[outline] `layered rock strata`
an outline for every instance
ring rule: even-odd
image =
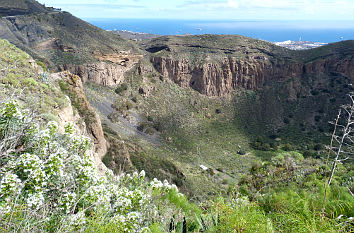
[[[348,58],[342,60],[328,59],[320,59],[310,62],[304,63],[277,61],[273,61],[266,57],[260,57],[241,60],[231,57],[226,57],[219,62],[206,62],[199,65],[192,66],[190,61],[186,59],[176,60],[171,58],[159,57],[152,57],[151,61],[158,72],[165,77],[170,79],[182,87],[190,87],[205,95],[212,96],[221,96],[229,93],[238,88],[242,88],[254,90],[263,86],[268,81],[279,81],[286,80],[290,78],[300,78],[304,75],[315,75],[334,72],[348,77],[354,81],[354,57]]]

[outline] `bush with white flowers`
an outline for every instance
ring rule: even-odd
[[[145,172],[115,176],[110,171],[104,176],[99,176],[89,150],[91,145],[89,138],[75,134],[72,124],[66,125],[64,134],[58,133],[58,123],[50,122],[43,128],[29,111],[23,111],[15,100],[1,104],[0,113],[0,228],[10,231],[22,229],[39,231],[43,230],[42,226],[46,226],[54,231],[80,231],[85,229],[86,224],[90,219],[99,217],[105,221],[114,222],[117,232],[141,232],[146,230],[151,223],[161,221],[160,214],[154,200],[172,190],[177,190],[176,186],[155,179],[149,183],[145,181]]]

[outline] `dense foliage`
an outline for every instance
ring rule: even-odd
[[[57,122],[50,122],[43,128],[28,111],[22,111],[16,101],[5,102],[0,111],[0,151],[1,155],[0,184],[0,214],[1,220],[0,227],[6,231],[28,231],[32,232],[45,231],[75,231],[84,230],[97,224],[107,222],[114,225],[115,232],[143,232],[153,222],[162,222],[157,202],[153,200],[177,188],[167,183],[154,180],[149,183],[145,181],[145,172],[116,176],[110,173],[103,176],[99,176],[90,153],[90,141],[87,137],[75,134],[73,125],[69,124],[65,126],[65,133],[59,133]]]
[[[98,175],[95,165],[92,161],[89,138],[75,134],[75,127],[71,124],[66,125],[63,133],[58,132],[58,124],[50,121],[44,128],[29,111],[22,110],[16,101],[4,102],[0,111],[0,164],[0,229],[12,232],[70,232],[74,231],[95,232],[267,232],[347,232],[352,230],[353,204],[353,197],[344,186],[350,182],[350,171],[342,165],[338,175],[348,174],[342,179],[337,179],[328,191],[328,203],[325,216],[321,217],[320,212],[323,195],[323,179],[325,168],[316,160],[303,158],[301,154],[294,152],[283,152],[266,163],[253,165],[250,176],[245,176],[234,190],[230,190],[228,198],[218,198],[213,201],[204,202],[199,207],[189,202],[187,198],[178,192],[175,186],[155,179],[150,182],[145,181],[145,172],[115,176],[110,172],[102,176]]]

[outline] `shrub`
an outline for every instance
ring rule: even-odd
[[[22,81],[24,85],[32,87],[34,87],[38,86],[38,82],[32,78],[27,78]]]
[[[311,93],[314,97],[315,96],[319,94],[319,91],[317,90],[312,90]]]
[[[289,124],[290,122],[289,118],[284,118],[283,122],[286,124]]]
[[[134,108],[134,103],[130,101],[126,101],[125,106],[127,110],[129,110],[133,108]]]
[[[135,103],[139,102],[138,101],[138,100],[137,96],[133,96],[131,100]]]
[[[145,133],[151,135],[153,135],[156,131],[153,127],[149,127],[145,129]]]
[[[325,147],[321,144],[317,144],[314,146],[314,150],[319,151],[319,150],[323,150],[324,148]]]
[[[7,75],[7,76],[0,79],[0,82],[4,84],[8,84],[14,86],[18,86],[19,84],[18,78],[15,74],[11,73]]]
[[[274,149],[275,150],[277,150],[279,146],[279,142],[275,141],[270,143],[270,147]]]
[[[272,148],[271,147],[269,143],[261,142],[257,141],[252,144],[253,148],[257,150],[268,151]]]
[[[240,155],[245,155],[246,153],[246,151],[244,149],[240,149],[237,153]]]
[[[306,150],[303,152],[303,156],[306,158],[309,157],[313,157],[315,153],[315,151],[310,150]]]
[[[47,70],[47,68],[45,64],[41,61],[36,61],[37,65],[41,67],[45,73]]]
[[[126,83],[121,84],[119,87],[118,86],[115,90],[115,93],[118,94],[120,94],[125,91],[128,90],[128,84]]]
[[[321,120],[321,116],[317,115],[314,117],[314,119],[317,123],[318,122]]]
[[[92,159],[90,139],[81,135],[76,135],[73,124],[66,125],[64,134],[58,133],[58,126],[56,122],[50,122],[43,128],[39,122],[32,118],[28,111],[23,111],[15,100],[4,104],[0,110],[0,211],[1,215],[0,228],[6,231],[28,231],[32,232],[49,231],[56,232],[91,231],[97,227],[101,229],[114,229],[119,232],[129,232],[144,231],[153,222],[162,223],[162,218],[159,218],[158,200],[171,192],[176,192],[176,187],[166,182],[161,182],[155,179],[150,183],[145,181],[145,172],[130,174],[123,174],[117,178],[111,171],[107,171],[106,175],[99,175]],[[168,202],[163,204],[168,207]],[[174,207],[173,210],[180,211]]]
[[[293,148],[293,146],[289,143],[287,143],[283,145],[283,150],[287,151],[291,151]]]

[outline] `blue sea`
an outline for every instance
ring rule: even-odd
[[[290,40],[295,41],[303,41],[322,42],[326,43],[337,42],[341,40],[354,40],[354,21],[204,21],[190,20],[136,19],[84,19],[94,25],[106,30],[126,30],[136,32],[141,32],[161,35],[204,34],[234,34],[241,35],[273,42]]]

